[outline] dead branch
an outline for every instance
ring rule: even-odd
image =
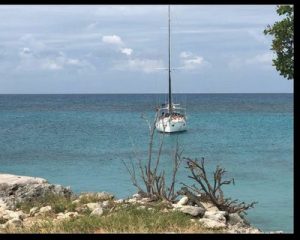
[[[191,172],[192,176],[187,176],[196,181],[200,186],[200,188],[196,188],[196,186],[190,187],[188,188],[193,191],[201,194],[205,198],[210,200],[219,210],[226,211],[229,213],[239,213],[243,212],[244,214],[246,210],[254,207],[257,202],[251,202],[249,205],[244,202],[238,203],[238,199],[232,200],[229,198],[224,198],[224,194],[221,188],[224,185],[234,184],[234,178],[227,180],[223,180],[223,177],[226,172],[224,168],[217,166],[213,174],[213,184],[211,184],[206,173],[204,162],[204,158],[202,158],[200,163],[196,158],[195,160],[188,158],[184,158],[187,162],[187,167]],[[187,184],[182,184],[186,187],[188,187]]]

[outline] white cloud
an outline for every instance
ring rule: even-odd
[[[121,51],[122,53],[128,56],[130,56],[132,54],[133,50],[134,49],[128,48],[122,48]]]
[[[180,57],[183,58],[187,58],[191,56],[192,54],[189,52],[184,51],[180,53]]]
[[[197,69],[203,66],[208,64],[208,62],[204,60],[205,59],[201,56],[196,55],[190,52],[189,52],[184,51],[180,53],[180,56],[182,64],[182,69],[186,69],[190,70],[193,69]]]
[[[91,31],[96,29],[96,26],[99,24],[96,22],[92,22],[94,23],[90,23],[86,28],[86,30]]]
[[[129,68],[133,70],[140,70],[140,69],[145,72],[148,73],[157,71],[158,68],[162,68],[163,67],[163,63],[161,60],[143,59],[136,59],[138,58],[129,60]]]
[[[266,53],[261,53],[251,57],[246,58],[234,57],[229,61],[228,62],[228,67],[233,70],[239,69],[246,66],[256,66],[260,68],[268,69],[272,69],[272,59],[274,58],[274,54],[271,52],[264,52]]]
[[[134,57],[132,57],[133,49],[128,47],[121,47],[121,45],[125,45],[120,36],[116,35],[112,35],[108,36],[108,35],[102,37],[102,41],[109,44],[117,45],[118,47],[118,51],[128,57],[126,60],[120,61],[116,64],[114,65],[113,69],[119,70],[124,71],[122,70],[131,71],[142,71],[146,73],[149,73],[157,71],[162,68],[163,68],[163,62],[162,60],[152,59],[146,59],[148,58],[143,59]]]
[[[164,67],[163,61],[161,60],[149,59],[145,59],[133,58],[135,59],[130,59],[125,62],[122,62],[115,65],[114,68],[115,69],[117,70],[142,71],[146,73],[150,73],[155,72]]]
[[[32,49],[39,50],[43,50],[47,47],[46,46],[42,41],[38,40],[31,34],[27,34],[23,35],[20,39],[20,42],[25,45]]]
[[[67,64],[74,65],[80,65],[80,61],[77,59],[73,59],[69,58],[71,59],[67,59]]]
[[[189,59],[185,59],[184,62],[186,66],[186,67],[191,68],[195,68],[197,64],[198,65],[201,65],[203,62],[203,57],[196,56],[196,57]]]
[[[200,29],[190,29],[174,30],[173,33],[176,34],[202,34],[219,33],[233,33],[245,31],[246,27],[226,27],[214,27],[206,28],[208,27],[203,27]]]
[[[66,56],[63,52],[59,52],[54,55],[50,56],[46,56],[35,54],[34,53],[30,48],[26,47],[22,48],[19,53],[20,58],[20,62],[16,69],[18,70],[25,71],[48,70],[53,71],[62,70],[66,68],[72,67],[77,69],[94,69],[94,66],[85,60],[82,60],[74,58],[70,58]]]
[[[32,51],[29,49],[31,48],[25,47],[22,49],[21,49],[19,53],[20,57],[27,57],[32,54]]]
[[[42,69],[53,70],[59,70],[70,67],[83,68],[91,68],[92,66],[91,64],[84,60],[75,59],[73,58],[69,58],[65,56],[61,56],[53,58],[48,58],[43,61]]]
[[[117,5],[119,6],[111,5],[103,5],[97,8],[96,8],[94,13],[97,17],[118,16],[124,18],[122,17],[127,17],[132,16],[136,17],[138,16],[143,17],[146,15],[150,15],[152,18],[154,15],[167,13],[167,9],[166,6],[150,5],[145,6],[133,5],[127,6],[123,6]]]
[[[245,62],[247,64],[263,64],[272,65],[272,60],[274,56],[275,55],[271,52],[269,52],[265,53],[259,54],[251,58],[246,59]]]
[[[44,59],[41,64],[41,68],[47,70],[59,70],[63,69],[63,64],[56,62],[56,60],[54,59]]]
[[[122,39],[120,39],[122,38],[116,35],[107,35],[102,37],[102,42],[110,44],[122,45],[123,43]]]

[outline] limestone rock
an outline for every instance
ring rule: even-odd
[[[87,208],[91,211],[95,210],[95,209],[103,207],[102,206],[102,204],[98,202],[94,202],[96,203],[88,203],[84,205],[88,207]]]
[[[138,200],[135,198],[130,198],[132,199],[128,199],[128,203],[137,203]]]
[[[143,204],[153,201],[149,198],[142,198],[137,202],[139,202]]]
[[[248,222],[247,222],[237,213],[231,213],[230,215],[229,213],[228,220],[228,224],[232,225],[245,226],[249,226]]]
[[[177,203],[177,205],[182,206],[182,205],[186,205],[187,204],[189,199],[187,198],[189,197],[185,196],[181,198]]]
[[[176,204],[172,204],[172,206],[174,210],[179,209],[183,206],[182,205],[178,205],[176,202]]]
[[[37,212],[38,214],[39,208],[38,207],[34,207],[30,209],[29,215],[32,216],[34,216]]]
[[[108,200],[102,202],[102,207],[105,208],[109,207],[110,204]]]
[[[131,196],[136,199],[142,199],[142,196],[138,193],[134,194]]]
[[[201,202],[203,206],[204,206],[206,210],[211,211],[219,211],[219,209],[213,204],[209,202]]]
[[[100,207],[95,209],[91,212],[91,214],[89,215],[94,216],[101,216],[103,213],[103,209]]]
[[[253,227],[249,227],[248,229],[249,233],[254,234],[258,233],[262,233],[261,230],[258,229]]]
[[[0,198],[0,211],[3,211],[8,208],[6,204],[3,200],[4,199]]]
[[[21,220],[16,218],[12,218],[14,219],[11,219],[4,224],[4,227],[7,228],[18,228],[23,226],[23,224]]]
[[[78,216],[78,213],[76,212],[68,212],[64,214],[67,218],[74,218]]]
[[[165,207],[162,211],[162,212],[167,213],[170,211],[166,208]]]
[[[226,221],[227,212],[223,211],[206,211],[203,217],[209,219],[220,222],[220,223],[224,223],[225,225]]]
[[[0,224],[0,229],[0,233],[2,233],[1,230],[4,230],[5,228],[5,222],[4,224]]]
[[[226,224],[225,223],[214,220],[207,218],[203,218],[199,219],[199,221],[203,226],[207,228],[214,229],[225,228],[226,226]]]
[[[81,201],[79,199],[75,199],[77,200],[72,201],[72,204],[77,204]]]
[[[58,213],[56,218],[59,219],[65,219],[65,214],[61,212],[59,213]]]
[[[91,198],[95,199],[96,197],[97,201],[101,201],[110,200],[114,198],[114,195],[111,194],[106,192],[87,192],[89,193],[84,193],[79,196],[79,200],[83,199],[84,198]]]
[[[114,197],[115,196],[111,194],[106,192],[98,192],[97,195],[97,199],[98,197],[99,201],[112,200]]]
[[[89,209],[86,204],[82,205],[81,205],[75,208],[75,212],[76,211],[81,213],[86,211],[89,210]]]
[[[0,215],[2,215],[1,218],[5,221],[11,220],[14,219],[18,219],[22,220],[27,216],[21,211],[16,211],[6,210]]]
[[[13,185],[19,185],[34,184],[38,184],[47,183],[47,180],[46,180],[42,178],[33,177],[25,176],[21,176],[9,174],[0,174],[0,185],[4,184]]]
[[[35,214],[35,216],[46,215],[52,212],[52,207],[50,206],[44,206],[46,207],[41,207],[38,213]]]
[[[198,217],[202,217],[205,213],[205,209],[201,208],[202,207],[188,206],[183,206],[178,210],[180,211],[187,214],[191,215],[195,217],[200,216]]]
[[[114,203],[119,204],[121,204],[125,202],[125,200],[123,199],[117,199],[119,200],[115,200]]]
[[[238,233],[249,234],[256,233],[254,234],[262,233],[262,231],[257,228],[249,226],[250,227],[243,227],[236,225],[231,225],[231,226],[229,225],[228,233]]]
[[[77,217],[79,214],[76,212],[68,212],[66,213],[58,213],[57,218],[57,219],[61,219],[61,220],[65,219],[69,219]]]
[[[56,194],[61,196],[70,197],[72,193],[69,187],[64,187],[60,185],[49,184],[45,179],[41,178],[22,176],[7,174],[0,174],[0,199],[6,204],[9,209],[15,209],[17,203],[20,203],[29,200],[35,199],[50,194]]]
[[[4,210],[1,210],[0,208],[0,219],[1,223],[4,219],[3,218],[4,213],[5,214]]]

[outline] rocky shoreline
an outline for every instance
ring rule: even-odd
[[[87,193],[76,195],[71,191],[70,187],[65,187],[60,185],[50,184],[47,180],[40,178],[13,175],[9,174],[0,174],[0,232],[4,233],[8,231],[12,232],[16,231],[21,232],[24,228],[29,227],[43,219],[43,216],[51,216],[53,223],[58,223],[63,220],[75,218],[82,215],[82,213],[88,211],[90,216],[102,216],[104,211],[111,212],[121,206],[133,205],[140,209],[147,209],[151,212],[151,199],[142,197],[140,194],[135,194],[131,197],[127,199],[115,199],[113,195],[105,192]],[[176,204],[164,203],[165,207],[161,210],[162,214],[173,211],[178,211],[190,216],[191,223],[199,224],[210,232],[213,230],[221,230],[222,233],[263,233],[261,230],[250,225],[248,221],[242,216],[236,213],[230,214],[224,211],[219,211],[216,207],[209,203],[203,202],[201,207],[199,206],[191,205],[187,196],[183,196]],[[70,198],[72,197],[72,203],[76,206],[73,211],[63,210],[55,213],[50,205],[32,207],[27,214],[17,207],[22,203],[30,201],[49,195],[50,194]],[[83,199],[90,199],[85,204]]]

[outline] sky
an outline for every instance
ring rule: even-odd
[[[0,94],[15,93],[137,93],[166,93],[168,88],[168,73],[166,69],[168,65],[168,5],[0,5]],[[270,49],[272,37],[263,35],[263,29],[281,19],[276,12],[276,5],[171,5],[171,54],[172,76],[172,89],[174,93],[293,93],[293,81],[282,78],[272,64],[273,53]]]

